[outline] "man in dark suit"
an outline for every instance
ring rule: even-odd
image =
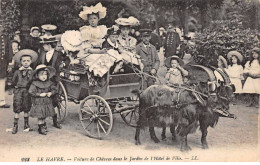
[[[177,34],[176,29],[173,24],[169,24],[168,27],[168,31],[166,35],[165,44],[164,42],[165,55],[164,53],[165,58],[175,55],[176,55],[176,51],[178,46],[179,46],[180,42],[180,37],[178,33]]]
[[[12,59],[12,55],[10,58],[10,52],[9,54],[10,48],[10,41],[8,36],[6,36],[3,32],[3,28],[1,24],[0,26],[0,108],[8,108],[11,106],[7,104],[6,105],[5,96],[5,86],[7,74],[7,69],[10,62],[11,64]]]
[[[151,32],[153,32],[149,29],[141,29],[140,31],[142,35],[142,42],[136,46],[136,53],[141,56],[141,60],[144,66],[143,71],[148,75],[145,75],[145,79],[143,89],[145,89],[155,83],[156,79],[151,76],[157,76],[156,75],[159,68],[160,63],[156,48],[150,42],[151,36]],[[149,74],[150,76],[148,76]]]

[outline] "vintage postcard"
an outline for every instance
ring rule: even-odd
[[[194,1],[186,0],[20,0],[0,0],[0,136],[0,162],[72,162],[76,163],[89,162],[125,162],[245,162],[260,162],[259,138],[260,50],[260,0],[198,0]]]

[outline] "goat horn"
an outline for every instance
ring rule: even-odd
[[[200,65],[189,65],[191,66],[200,68],[204,70],[204,72],[205,70],[207,74],[208,74],[210,82],[211,81],[216,81],[216,78],[212,70],[204,66]]]

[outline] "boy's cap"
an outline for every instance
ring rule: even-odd
[[[174,56],[169,57],[165,59],[164,63],[167,68],[171,68],[171,62],[173,59],[177,60],[180,66],[183,66],[184,65],[184,61],[180,58],[178,56],[174,55]]]
[[[113,29],[115,28],[110,28],[109,30],[108,28],[107,34],[110,35],[119,35],[120,33],[120,31],[118,30]]]
[[[31,33],[35,30],[36,30],[40,31],[39,27],[32,27],[30,31]]]
[[[30,49],[23,49],[19,51],[14,55],[13,59],[14,57],[15,62],[20,63],[21,57],[26,55],[31,57],[32,59],[32,63],[33,63],[37,60],[38,56],[38,54],[34,51]]]
[[[34,70],[32,74],[33,76],[40,70],[45,70],[49,72],[49,78],[53,77],[56,73],[56,69],[52,67],[44,65],[45,64],[40,64],[42,65],[38,65],[35,70]]]
[[[142,36],[150,36],[152,32],[152,30],[150,29],[140,29],[140,32]]]

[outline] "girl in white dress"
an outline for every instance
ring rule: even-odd
[[[244,93],[242,91],[242,80],[244,79],[243,76],[243,68],[241,64],[243,57],[239,52],[235,51],[231,51],[227,54],[227,58],[229,59],[230,64],[226,70],[227,73],[229,77],[231,82],[235,87],[235,99],[237,100],[240,93]]]
[[[250,104],[247,106],[259,106],[258,99],[260,92],[260,48],[256,47],[252,49],[250,56],[250,60],[245,64],[244,75],[246,77],[247,77],[246,81],[243,87],[243,92],[246,93],[250,94],[251,98],[250,99]]]

